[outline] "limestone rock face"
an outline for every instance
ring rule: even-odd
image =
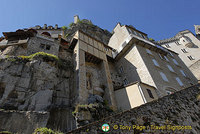
[[[35,59],[30,61],[14,59],[5,58],[0,61],[0,107],[9,110],[21,110],[28,111],[26,110],[37,111],[47,111],[51,108],[57,107],[58,106],[62,107],[66,107],[70,105],[70,93],[69,95],[70,90],[71,74],[72,71],[68,68],[59,69],[53,61],[45,61],[42,59]]]
[[[65,31],[66,38],[69,42],[73,36],[73,35],[77,30],[81,30],[86,33],[87,33],[94,38],[104,43],[104,44],[108,44],[109,40],[112,35],[109,31],[105,30],[102,29],[97,26],[92,24],[93,23],[88,23],[88,22],[84,20],[83,19],[81,23],[74,24],[76,23],[72,23],[71,27]]]

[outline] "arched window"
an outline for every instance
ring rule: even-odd
[[[45,35],[51,37],[51,34],[47,32],[43,32],[42,35]]]

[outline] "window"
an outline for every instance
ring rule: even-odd
[[[45,44],[41,44],[40,47],[42,49],[46,48],[45,47]]]
[[[124,71],[122,66],[120,66],[119,71],[121,73],[125,72]]]
[[[128,28],[127,28],[130,34],[133,33],[132,30],[131,30]]]
[[[109,48],[105,47],[105,51],[108,51],[108,49]]]
[[[174,72],[174,69],[169,65],[167,65],[168,69],[172,72]]]
[[[191,60],[195,60],[193,56],[189,55],[191,56],[186,56]]]
[[[162,56],[159,52],[159,57],[162,59],[164,59],[163,54]]]
[[[50,47],[50,45],[46,45],[46,50],[50,50],[51,45]]]
[[[176,41],[176,43],[175,41],[176,45],[180,45],[179,42]]]
[[[185,77],[187,77],[183,70],[180,70],[181,74]]]
[[[173,58],[173,55],[170,51],[169,53]]]
[[[179,65],[177,61],[174,59],[173,58],[173,62],[177,65]]]
[[[168,80],[166,76],[163,72],[160,72],[160,74],[163,80],[168,82]]]
[[[178,82],[180,86],[183,86],[183,84],[179,77],[176,77],[176,81]]]
[[[186,49],[181,49],[183,53],[187,53]]]
[[[155,59],[152,59],[153,62],[155,66],[159,67],[159,65]]]
[[[150,89],[146,89],[148,93],[150,98],[154,99],[153,95]]]
[[[144,35],[142,33],[142,37],[145,39],[146,39]]]
[[[146,49],[147,53],[152,55],[152,52],[148,49]]]
[[[169,44],[165,44],[166,47],[169,48],[170,48],[170,45]]]
[[[126,79],[123,80],[124,85],[127,85],[128,84],[128,80]]]
[[[166,57],[168,56],[164,56],[165,60],[168,61],[170,60]]]

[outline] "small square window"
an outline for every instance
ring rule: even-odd
[[[46,50],[50,50],[51,46],[50,45],[46,45]]]
[[[45,44],[41,44],[40,47],[42,49],[46,48],[45,47]]]

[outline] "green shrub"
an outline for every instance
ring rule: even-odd
[[[7,131],[0,131],[0,134],[13,134],[11,132]]]
[[[35,130],[33,134],[64,134],[62,132],[54,131],[45,127],[43,128],[39,128],[35,129]]]
[[[47,53],[43,52],[38,52],[31,55],[27,56],[18,56],[18,58],[27,59],[33,59],[35,57],[39,56],[50,57],[56,60],[58,60],[58,57],[52,54]]]
[[[68,29],[67,26],[63,26],[61,27],[63,30],[67,30]]]

